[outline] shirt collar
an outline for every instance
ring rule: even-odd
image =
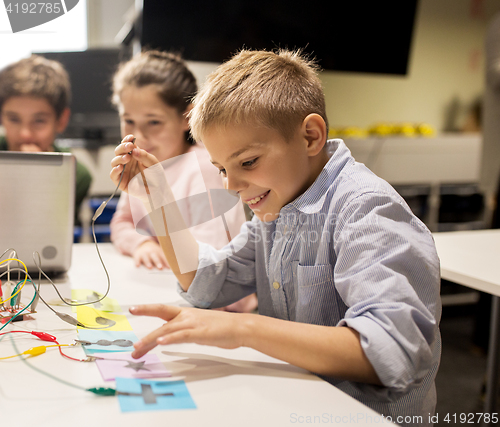
[[[354,161],[349,150],[345,144],[340,138],[327,141],[327,153],[331,157],[312,185],[302,194],[283,209],[285,209],[290,206],[306,214],[311,214],[319,212],[323,206],[327,195],[327,191],[349,161]]]

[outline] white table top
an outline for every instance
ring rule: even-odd
[[[0,390],[0,410],[18,426],[87,426],[91,424],[122,427],[147,425],[194,426],[275,426],[324,422],[343,425],[352,424],[356,418],[356,425],[371,425],[378,419],[377,425],[382,423],[380,415],[329,384],[308,372],[248,348],[229,350],[191,344],[156,347],[153,351],[173,374],[172,379],[183,379],[198,409],[121,413],[117,397],[102,397],[64,385],[30,369],[18,357],[1,361]],[[100,244],[101,253],[112,281],[109,296],[117,300],[138,338],[162,324],[160,319],[134,317],[127,312],[131,305],[142,302],[161,302],[179,305],[187,305],[177,293],[173,274],[169,272],[151,272],[144,268],[136,269],[131,258],[120,256],[110,244]],[[57,280],[58,288],[64,296],[70,297],[70,289],[86,288],[105,293],[107,281],[93,244],[75,244],[73,251],[72,266],[66,277]],[[45,354],[30,358],[29,362],[40,369],[83,387],[114,387],[114,382],[104,382],[95,363],[82,363],[63,358],[56,348],[49,348]],[[40,302],[32,319],[8,325],[2,332],[13,330],[43,331],[56,336],[61,344],[70,344],[76,337],[76,329],[60,320]],[[10,337],[14,339],[20,351],[39,345],[49,345],[27,334],[8,334],[0,343],[0,358],[15,354]],[[50,285],[43,283],[41,293],[47,301],[55,301],[55,293]],[[66,348],[62,350],[73,357],[84,358],[83,348]],[[23,292],[23,302],[28,302],[33,294],[32,288]],[[57,311],[71,313],[71,308],[58,306]]]
[[[433,234],[437,250],[441,263],[441,276],[445,279],[500,297],[500,230],[475,230],[473,231],[445,232]]]

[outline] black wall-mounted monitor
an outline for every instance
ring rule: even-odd
[[[112,77],[118,65],[123,59],[120,49],[90,49],[85,51],[67,52],[51,52],[35,53],[50,59],[57,60],[64,65],[70,77],[72,90],[71,111],[71,120],[62,137],[74,138],[97,139],[115,138],[119,140],[120,136],[118,113],[111,103],[111,83]]]
[[[181,52],[185,59],[197,61],[223,62],[243,47],[252,49],[301,48],[316,58],[323,69],[339,71],[407,75],[418,0],[309,0],[302,2],[293,2],[289,0],[194,0],[187,2],[168,0],[144,0],[141,27],[141,46]]]

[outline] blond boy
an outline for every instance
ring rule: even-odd
[[[406,416],[423,418],[421,425],[429,425],[429,414],[434,414],[436,399],[434,381],[440,358],[440,337],[438,327],[441,310],[439,295],[439,262],[431,234],[390,186],[354,160],[341,140],[327,141],[327,123],[323,91],[315,66],[296,52],[242,51],[214,72],[196,98],[191,118],[192,133],[195,139],[203,141],[214,164],[224,177],[226,188],[236,191],[256,214],[233,241],[233,247],[242,247],[233,255],[229,246],[220,251],[195,241],[185,242],[186,253],[192,251],[199,268],[187,273],[178,267],[186,262],[176,257],[168,233],[160,241],[169,262],[177,276],[183,296],[196,307],[213,308],[226,305],[256,290],[259,301],[259,316],[159,305],[131,307],[132,314],[160,317],[168,322],[135,344],[134,357],[139,357],[157,345],[187,342],[230,348],[247,346],[315,373],[385,416],[402,425]],[[134,174],[157,163],[154,157],[132,145],[130,135],[117,147],[111,177],[116,183],[126,163],[123,188]]]

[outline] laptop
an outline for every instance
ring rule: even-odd
[[[30,273],[37,273],[38,269],[33,259],[33,251],[40,253],[41,268],[48,274],[55,274],[67,271],[71,264],[75,201],[75,189],[76,159],[71,153],[31,153],[0,151],[0,254],[12,247],[17,253],[17,257],[25,263]],[[2,259],[6,259],[7,253]],[[0,271],[6,271],[1,267]]]

